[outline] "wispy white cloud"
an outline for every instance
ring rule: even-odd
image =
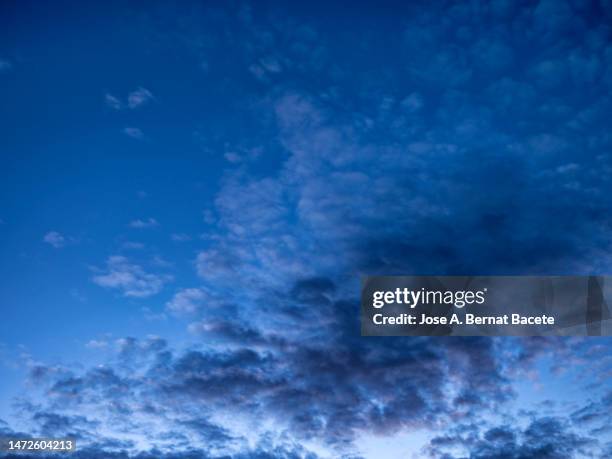
[[[108,347],[108,342],[104,340],[98,340],[92,339],[85,344],[85,347],[92,349],[103,349]]]
[[[108,92],[105,96],[105,102],[107,106],[113,109],[118,110],[122,110],[123,106],[122,102],[115,96],[109,93]]]
[[[174,264],[170,262],[166,260],[166,259],[159,255],[156,255],[152,257],[151,261],[152,265],[157,266],[163,268],[171,268]]]
[[[140,87],[129,93],[125,101],[125,102],[119,97],[109,93],[105,93],[105,102],[107,106],[115,110],[122,110],[127,109],[134,110],[147,104],[155,99],[154,95],[147,88]]]
[[[166,305],[169,310],[175,313],[183,314],[187,314],[196,312],[206,297],[206,295],[204,291],[198,288],[189,288],[178,291],[174,296]]]
[[[271,56],[267,56],[258,60],[259,61],[249,66],[249,70],[252,75],[256,78],[261,81],[265,81],[269,76],[280,73],[282,70],[281,64],[277,58]]]
[[[128,96],[128,107],[131,109],[135,109],[148,103],[154,99],[153,95],[150,91],[143,87],[139,87],[139,88],[132,92]]]
[[[120,290],[124,296],[128,297],[143,298],[151,296],[160,292],[165,284],[172,280],[172,276],[165,274],[155,274],[146,272],[141,266],[130,262],[127,257],[115,255],[108,258],[106,268],[102,270],[92,278],[93,282],[102,287]]]
[[[147,228],[151,228],[159,226],[159,225],[158,221],[154,218],[149,217],[149,218],[142,220],[144,219],[139,219],[133,220],[129,223],[129,227],[134,228],[144,229]]]
[[[238,153],[231,151],[230,152],[226,152],[224,156],[227,161],[231,163],[239,163],[242,159],[242,158]]]
[[[423,106],[424,103],[422,97],[417,93],[412,93],[403,99],[400,105],[401,105],[402,109],[406,110],[412,113],[419,111]]]
[[[50,231],[43,236],[43,241],[49,244],[55,248],[60,248],[64,247],[66,243],[66,239],[63,235],[56,231]]]
[[[263,151],[263,147],[252,147],[246,148],[238,146],[228,150],[224,154],[224,158],[229,162],[233,164],[237,164],[251,162],[258,159],[261,155]]]
[[[149,321],[162,321],[167,319],[167,315],[166,314],[162,312],[158,313],[145,306],[141,309],[143,313],[145,319]]]
[[[131,137],[138,140],[142,140],[145,138],[144,134],[141,129],[133,127],[127,127],[123,129],[123,132],[130,137]]]

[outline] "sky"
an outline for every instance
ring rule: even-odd
[[[359,286],[363,275],[610,274],[612,263],[612,3],[607,0],[355,2],[34,2],[1,1],[0,5],[0,436],[77,437],[76,459],[308,458],[563,459],[612,457],[612,342],[611,338],[360,337]]]

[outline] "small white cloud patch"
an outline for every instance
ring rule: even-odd
[[[172,299],[166,305],[169,310],[175,313],[184,314],[188,314],[196,312],[199,307],[202,303],[206,296],[205,292],[198,288],[187,288],[176,293]]]
[[[124,296],[128,297],[143,298],[151,296],[159,293],[165,284],[172,280],[172,276],[163,274],[155,274],[146,272],[141,266],[131,263],[125,256],[110,256],[107,261],[107,267],[91,279],[97,285],[107,288],[120,290]]]
[[[130,137],[134,138],[135,139],[140,140],[144,139],[144,134],[141,129],[133,127],[127,127],[123,129],[123,132]]]
[[[108,347],[108,342],[104,340],[97,340],[93,339],[91,340],[85,344],[86,347],[92,349],[103,349],[107,347]]]
[[[146,104],[154,99],[153,95],[150,91],[143,87],[139,87],[138,89],[132,92],[128,96],[128,107],[131,109],[135,109]]]
[[[133,110],[143,106],[156,99],[148,89],[140,87],[129,93],[125,101],[125,103],[121,98],[109,93],[105,93],[105,102],[107,106],[115,110],[121,110],[128,109]]]
[[[56,231],[50,231],[43,236],[43,241],[49,244],[55,248],[61,248],[65,246],[66,240],[63,235]]]
[[[159,224],[157,220],[151,217],[145,220],[139,219],[134,220],[129,223],[129,227],[134,228],[143,229],[147,228],[151,228],[159,226]]]
[[[115,110],[120,110],[124,107],[123,106],[122,102],[115,96],[111,94],[107,93],[105,96],[105,102],[107,106]]]

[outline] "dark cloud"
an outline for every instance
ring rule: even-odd
[[[598,401],[593,401],[587,405],[577,410],[571,414],[570,418],[573,424],[579,427],[584,427],[591,430],[592,434],[603,433],[610,430],[609,422],[610,414],[612,411],[612,390]]]
[[[68,416],[50,412],[35,412],[32,417],[33,423],[38,426],[38,430],[42,436],[50,438],[81,438],[89,432],[95,429],[97,423],[89,420],[84,416]]]
[[[469,429],[467,434],[461,435],[450,434],[433,438],[424,452],[429,457],[440,459],[508,459],[538,458],[555,459],[567,459],[581,457],[605,457],[597,455],[602,452],[596,440],[572,431],[571,427],[562,419],[542,417],[532,421],[523,429],[510,425],[498,426],[475,433],[473,427]]]
[[[380,339],[365,344],[357,336],[339,333],[332,342],[310,343],[302,339],[278,346],[271,342],[263,350],[241,347],[189,351],[171,356],[165,346],[155,349],[155,356],[147,360],[124,360],[124,346],[119,351],[120,360],[115,366],[88,370],[80,374],[63,374],[46,381],[46,405],[55,408],[54,414],[35,405],[26,408],[41,433],[72,434],[88,440],[96,436],[96,428],[103,427],[117,433],[130,432],[161,448],[165,442],[157,423],[163,422],[165,432],[169,431],[185,437],[179,444],[193,444],[195,434],[210,449],[230,449],[245,442],[218,418],[219,413],[244,419],[267,419],[276,423],[297,439],[316,439],[342,451],[349,447],[357,431],[368,430],[380,433],[392,433],[407,427],[427,427],[445,419],[461,405],[466,413],[499,403],[507,399],[510,389],[494,357],[494,343],[490,340]],[[456,380],[456,400],[445,395],[445,386],[451,378]],[[129,348],[152,350],[150,345],[130,339]],[[306,286],[331,289],[328,283],[307,281]],[[67,413],[88,413],[91,419]],[[346,305],[335,304],[336,310]],[[479,396],[469,397],[477,391]]]

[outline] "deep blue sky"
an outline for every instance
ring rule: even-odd
[[[82,457],[245,458],[279,457],[574,458],[612,456],[611,339],[363,339],[358,332],[358,284],[363,274],[609,274],[611,265],[612,155],[612,4],[605,0],[501,1],[490,2],[378,2],[376,6],[328,2],[303,4],[172,2],[1,2],[0,12],[0,433],[79,437]]]

